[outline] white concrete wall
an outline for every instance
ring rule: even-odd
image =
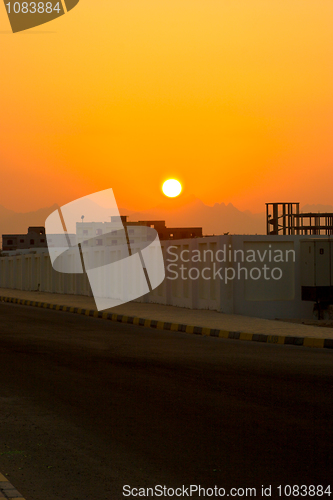
[[[269,318],[312,318],[313,303],[301,301],[301,259],[300,242],[308,238],[301,236],[264,236],[226,235],[201,238],[161,242],[166,268],[166,278],[160,286],[138,300],[142,302],[150,302],[196,309],[209,309],[231,314],[236,314]],[[76,294],[91,296],[91,290],[86,275],[59,273],[53,270],[47,253],[41,249],[36,253],[28,253],[0,258],[0,287],[24,290],[37,290],[54,293]],[[249,274],[253,267],[259,268],[264,265],[281,268],[282,274],[281,279],[250,279]],[[295,262],[270,262],[268,258],[269,251],[278,251],[295,250]],[[254,262],[240,262],[243,250],[244,256],[248,250],[259,251],[261,256],[266,255],[262,262],[258,259]],[[217,269],[229,268],[229,277],[235,270],[236,278],[227,282],[217,276],[213,278],[214,263]],[[176,258],[171,252],[179,257],[182,251],[187,259],[195,254],[197,259],[200,254],[202,261],[206,250],[206,262],[179,262],[171,262]],[[222,252],[225,248],[238,251],[238,261],[234,262],[226,251],[226,262],[217,262],[216,255],[221,259]],[[173,279],[181,264],[185,266],[183,278]],[[213,251],[214,259],[210,261],[209,250]],[[239,262],[241,268],[239,279],[237,275]],[[195,278],[198,273],[199,279],[190,279],[189,274]]]

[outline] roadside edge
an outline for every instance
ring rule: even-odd
[[[310,337],[287,336],[263,334],[249,333],[238,331],[232,331],[215,329],[176,323],[166,322],[151,319],[115,314],[94,310],[35,301],[21,299],[10,297],[0,296],[0,302],[7,302],[15,304],[35,307],[73,313],[123,323],[169,331],[193,334],[218,338],[237,340],[250,341],[283,345],[289,345],[319,348],[326,348],[333,349],[333,339],[316,338]]]
[[[0,498],[14,500],[25,500],[22,496],[8,480],[7,478],[0,473]]]

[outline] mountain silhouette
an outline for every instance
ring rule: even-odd
[[[46,218],[57,208],[57,205],[53,205],[52,207],[44,208],[34,211],[23,213],[18,213],[8,209],[0,205],[0,236],[3,234],[23,234],[27,233],[28,227],[31,226],[44,226]]]
[[[125,208],[119,208],[120,215],[129,215],[129,221],[148,220],[165,220],[168,227],[203,227],[203,234],[213,234],[217,235],[229,232],[231,234],[264,234],[265,230],[265,218],[264,213],[258,214],[254,214],[249,211],[242,212],[231,204],[217,203],[212,207],[206,205],[199,199],[194,196],[181,196],[174,199],[167,199],[158,206],[151,209],[140,212],[134,212]],[[34,211],[23,213],[19,213],[8,209],[0,205],[0,236],[3,234],[25,234],[29,226],[44,226],[46,218],[58,207],[55,203],[54,205]],[[90,221],[87,213],[86,221]]]
[[[265,213],[253,213],[248,210],[244,211],[239,210],[232,204],[216,203],[212,206],[207,205],[193,195],[181,196],[174,199],[167,199],[157,206],[148,210],[134,212],[125,208],[119,208],[119,214],[128,216],[129,221],[148,220],[165,220],[167,227],[203,227],[203,235],[220,235],[225,233],[236,234],[265,234]],[[55,204],[50,207],[42,208],[38,210],[19,214],[0,205],[0,235],[5,234],[25,234],[29,226],[44,226],[46,218],[59,207]],[[301,212],[333,212],[333,205],[308,205],[301,207]],[[88,215],[85,220],[89,221]]]
[[[265,234],[265,213],[254,214],[249,211],[240,211],[233,204],[216,203],[213,207],[206,205],[199,199],[194,196],[189,196],[185,197],[179,196],[178,198],[170,199],[151,209],[130,214],[129,221],[144,220],[165,220],[168,227],[202,227],[204,235],[213,234],[217,235],[229,232],[231,234]]]

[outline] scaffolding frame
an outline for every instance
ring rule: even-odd
[[[267,235],[276,235],[280,234],[287,235],[300,234],[298,225],[300,220],[296,217],[297,226],[295,226],[294,216],[299,216],[299,202],[277,202],[275,203],[266,203],[266,229]]]
[[[266,203],[266,231],[267,235],[277,235],[281,234],[286,235],[333,235],[333,213],[314,213],[310,212],[306,213],[300,213],[298,202],[277,202],[275,203]]]

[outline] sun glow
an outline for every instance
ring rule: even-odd
[[[176,197],[181,193],[182,189],[182,187],[179,181],[175,179],[169,179],[163,183],[162,189],[163,193],[168,197]]]

